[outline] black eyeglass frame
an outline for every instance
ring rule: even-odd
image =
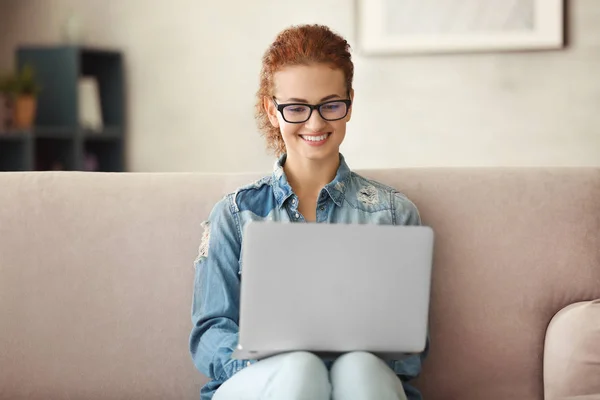
[[[352,100],[348,99],[340,99],[327,101],[319,104],[313,105],[305,103],[292,103],[278,104],[274,96],[272,99],[277,109],[281,114],[284,120],[288,123],[297,124],[304,123],[310,119],[314,110],[318,110],[317,111],[322,119],[330,122],[340,120],[347,116],[352,104]],[[304,106],[309,108],[310,110],[308,117],[302,121],[288,121],[285,116],[283,112],[284,108],[289,106]],[[320,108],[325,105],[332,103],[338,103],[340,102],[346,104],[346,113],[341,117],[333,119],[325,118],[322,113]]]

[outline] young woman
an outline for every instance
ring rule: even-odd
[[[425,353],[396,362],[384,362],[370,353],[358,352],[343,354],[331,364],[308,352],[289,353],[259,361],[231,359],[231,355],[238,342],[239,297],[241,276],[240,255],[243,227],[250,220],[269,220],[283,222],[360,223],[420,225],[420,217],[414,204],[402,194],[390,187],[364,178],[351,171],[339,151],[352,113],[353,89],[353,65],[347,41],[324,26],[306,25],[289,28],[280,33],[264,55],[256,106],[256,116],[269,148],[279,156],[272,174],[227,196],[214,207],[207,223],[197,259],[192,312],[193,327],[190,338],[190,349],[196,368],[212,380],[201,391],[201,400],[262,399],[292,400],[299,399],[372,400],[421,399],[419,392],[405,382],[418,375]]]

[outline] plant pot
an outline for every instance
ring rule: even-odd
[[[29,95],[21,95],[16,98],[13,105],[13,124],[15,128],[24,130],[32,128],[34,121],[36,113],[37,104],[37,100],[35,96]]]

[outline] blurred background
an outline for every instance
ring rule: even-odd
[[[0,72],[19,72],[27,85],[27,65],[33,64],[39,91],[40,99],[32,127],[15,129],[13,111],[5,111],[5,133],[0,135],[0,169],[73,169],[146,172],[159,171],[247,172],[269,171],[275,157],[267,153],[254,121],[254,104],[262,55],[277,33],[291,24],[324,23],[348,39],[354,50],[356,94],[353,115],[342,151],[353,169],[434,166],[600,166],[600,0],[570,0],[564,3],[565,45],[559,49],[422,54],[366,55],[357,44],[359,8],[354,0],[181,0],[161,1],[135,0],[0,0]],[[84,83],[82,75],[96,78]]]

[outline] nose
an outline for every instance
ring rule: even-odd
[[[321,116],[318,111],[319,110],[314,109],[309,119],[305,122],[305,126],[311,130],[315,132],[319,132],[326,124],[327,123]]]

